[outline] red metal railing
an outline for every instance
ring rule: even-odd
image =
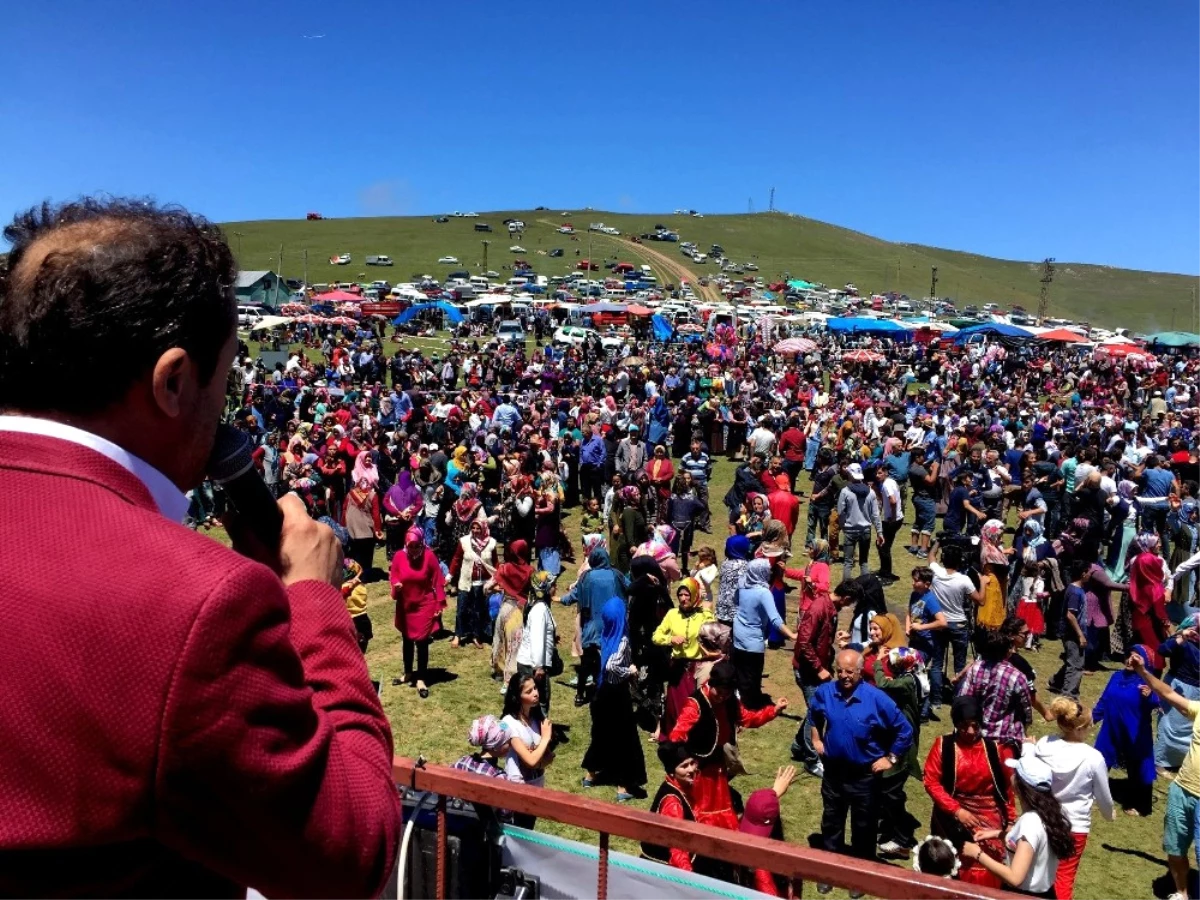
[[[446,829],[445,798],[450,796],[599,832],[598,900],[607,899],[609,842],[610,835],[681,849],[695,854],[755,869],[762,869],[796,881],[813,880],[881,897],[917,900],[940,898],[977,898],[981,900],[1002,900],[1013,895],[952,880],[923,875],[904,868],[862,860],[760,837],[682,821],[563,792],[517,784],[436,765],[421,765],[408,758],[395,758],[392,768],[396,784],[440,795],[438,817],[437,899],[444,900],[446,887],[445,846]]]

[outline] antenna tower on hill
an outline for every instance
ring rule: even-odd
[[[1042,276],[1040,279],[1041,284],[1038,314],[1039,322],[1045,318],[1048,310],[1048,303],[1049,297],[1048,293],[1051,282],[1052,283],[1055,271],[1055,258],[1047,258],[1043,261],[1042,268]]]
[[[752,214],[755,212],[753,198],[748,198],[748,213]]]
[[[769,212],[774,212],[775,210],[774,198],[775,194],[775,188],[771,186],[769,194]]]

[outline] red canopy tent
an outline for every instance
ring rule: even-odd
[[[625,309],[628,314],[639,316],[650,316],[654,314],[654,310],[637,304],[631,304]]]
[[[1060,328],[1038,334],[1037,340],[1062,342],[1067,343],[1087,343],[1087,340],[1076,333],[1064,328]]]
[[[363,298],[360,295],[338,289],[313,296],[314,301],[325,303],[346,302],[361,302]]]

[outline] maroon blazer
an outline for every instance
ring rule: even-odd
[[[140,480],[96,451],[57,439],[0,431],[0,895],[242,896],[248,884],[268,897],[378,895],[392,868],[400,821],[399,799],[391,777],[392,733],[368,677],[339,589],[307,581],[286,589],[270,570],[162,516]]]

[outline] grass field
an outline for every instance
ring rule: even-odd
[[[450,763],[467,751],[466,734],[469,723],[478,715],[501,713],[501,689],[490,678],[490,650],[451,649],[447,640],[436,641],[431,649],[431,695],[424,701],[410,688],[392,686],[391,679],[402,674],[400,639],[393,626],[393,607],[385,581],[369,585],[369,609],[376,632],[367,659],[372,677],[382,681],[382,704],[393,726],[396,754],[412,757],[422,755],[432,762]],[[1130,818],[1119,812],[1115,823],[1096,818],[1077,884],[1077,897],[1142,898],[1169,894],[1161,842],[1165,782],[1158,783],[1155,814],[1147,819]],[[790,673],[791,650],[768,652],[764,688],[774,696],[787,696],[793,705],[786,715],[762,729],[744,732],[739,741],[750,776],[738,778],[734,785],[744,794],[770,785],[776,767],[789,763],[789,746],[803,712],[803,701]],[[590,724],[588,709],[572,706],[573,690],[564,684],[571,672],[569,652],[564,655],[568,672],[553,685],[552,720],[572,726],[570,743],[562,748],[547,774],[548,787],[582,794],[580,762],[587,746]],[[821,807],[818,782],[803,773],[781,802],[787,839],[803,844],[819,829]],[[909,532],[902,530],[894,554],[897,573],[905,577],[886,591],[890,607],[902,616],[910,589],[907,574],[917,560],[902,549]],[[710,493],[716,532],[722,520],[720,500],[731,483],[735,463],[719,460]],[[1058,668],[1059,643],[1049,641],[1040,652],[1029,655],[1042,685]],[[909,806],[921,822],[928,823],[931,805],[921,785],[909,781]],[[569,650],[573,627],[573,609],[555,606],[562,649]],[[949,730],[948,708],[943,708],[947,722],[925,725],[921,737],[922,757],[935,736]],[[1106,681],[1100,674],[1084,678],[1084,699],[1094,705]],[[651,745],[644,743],[651,795],[662,773]],[[590,842],[595,835],[546,821],[539,828]],[[723,547],[724,535],[697,535],[696,546]],[[565,526],[578,547],[578,510],[566,517]],[[574,566],[568,566],[560,581],[562,591],[574,581]],[[597,787],[587,793],[600,798],[612,798],[612,788]],[[796,591],[789,594],[789,620],[794,626]],[[1036,735],[1048,734],[1053,727],[1040,721],[1033,726]],[[382,547],[376,557],[377,567],[387,569]],[[452,600],[444,621],[452,627],[454,607]],[[639,808],[648,808],[648,801],[634,801]],[[1123,781],[1124,773],[1116,772],[1115,782]],[[621,849],[634,849],[621,842],[614,843]],[[840,579],[840,567],[835,567],[834,580]],[[801,510],[802,524],[807,514],[806,504]]]
[[[671,215],[634,215],[577,210],[565,218],[553,211],[491,212],[438,225],[429,217],[335,219],[322,221],[286,220],[227,223],[225,227],[243,270],[271,269],[289,277],[303,277],[305,250],[310,283],[383,278],[396,283],[424,273],[440,277],[458,266],[437,265],[437,258],[450,254],[473,271],[483,271],[483,239],[489,240],[487,268],[499,271],[516,256],[507,249],[518,243],[542,275],[563,274],[574,267],[579,256],[646,262],[628,236],[653,230],[655,224],[667,225],[706,251],[713,242],[722,245],[733,260],[756,263],[767,282],[787,274],[836,286],[853,281],[861,291],[899,291],[918,298],[929,293],[931,267],[938,267],[938,293],[962,304],[992,301],[1037,310],[1040,271],[1036,262],[1005,261],[964,252],[887,241],[817,221],[775,213],[692,217]],[[1147,332],[1197,329],[1196,277],[1060,262],[1050,293],[1049,313],[1106,327],[1127,327]],[[679,260],[701,276],[713,268],[693,265],[672,243],[646,245]],[[619,239],[585,233],[587,224],[602,221],[621,230]],[[391,269],[364,266],[365,255],[388,254],[396,263]],[[516,217],[527,223],[524,235],[510,238],[501,222]],[[575,242],[553,230],[563,221],[571,221],[579,232]],[[351,265],[330,266],[330,255],[351,252]],[[661,284],[678,281],[652,261]],[[473,225],[485,221],[495,229],[491,234],[475,233]],[[559,246],[565,251],[562,259],[539,255]]]

